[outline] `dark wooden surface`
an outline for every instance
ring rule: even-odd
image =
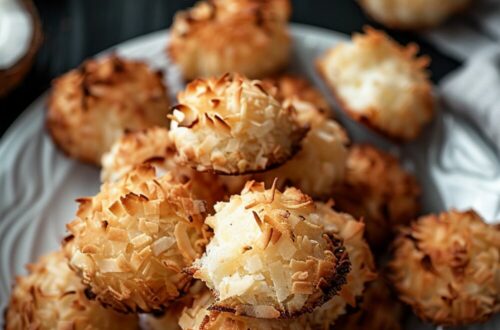
[[[22,85],[5,97],[0,99],[0,136],[4,132],[29,104],[50,87],[50,83],[53,78],[76,66],[85,59],[111,46],[137,36],[169,27],[174,14],[178,10],[192,5],[194,0],[35,0],[42,21],[45,38],[44,43],[38,54],[34,66]],[[379,27],[365,17],[354,0],[294,0],[292,21],[318,26],[350,34],[361,30],[364,25],[369,24]],[[393,37],[402,42],[416,41],[421,45],[422,53],[429,54],[433,60],[431,67],[432,79],[436,82],[449,72],[457,67],[459,63],[439,53],[415,34],[389,31]]]

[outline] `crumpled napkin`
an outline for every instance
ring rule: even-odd
[[[474,123],[477,129],[492,142],[497,151],[500,153],[500,44],[497,46],[490,46],[483,48],[475,53],[464,65],[444,78],[439,87],[441,97],[445,104],[446,108],[459,114]]]
[[[442,26],[424,33],[423,37],[446,54],[463,61],[464,65],[444,79],[439,86],[440,93],[447,108],[463,116],[474,124],[481,132],[494,146],[500,153],[500,0],[475,0],[470,9],[461,15],[454,18]]]
[[[463,60],[473,57],[484,49],[496,44],[500,44],[500,0],[472,0],[472,6],[460,15],[453,18],[440,27],[424,32],[422,36],[436,47],[446,54],[458,59]]]

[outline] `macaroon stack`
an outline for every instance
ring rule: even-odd
[[[55,81],[47,116],[49,133],[68,156],[101,165],[102,187],[94,196],[79,198],[76,215],[69,223],[59,251],[45,255],[28,267],[29,275],[17,278],[6,313],[6,329],[139,329],[139,315],[147,329],[296,329],[403,329],[409,307],[421,319],[439,325],[462,325],[485,321],[500,309],[500,228],[487,223],[472,211],[451,211],[419,218],[421,189],[416,179],[395,156],[368,144],[351,144],[346,130],[333,118],[329,102],[306,78],[282,72],[290,56],[290,40],[287,23],[291,7],[287,0],[204,0],[175,17],[167,52],[188,83],[172,103],[168,98],[162,76],[143,63],[114,56],[88,62]],[[416,140],[434,114],[433,90],[425,71],[428,59],[416,57],[416,46],[403,47],[378,30],[369,29],[349,43],[336,45],[317,60],[318,72],[348,115],[396,142]]]

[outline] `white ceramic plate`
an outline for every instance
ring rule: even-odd
[[[4,309],[9,296],[11,284],[15,275],[25,273],[24,265],[35,260],[48,251],[57,249],[65,231],[65,224],[72,220],[76,207],[75,198],[93,195],[99,190],[99,169],[65,157],[53,144],[44,127],[46,95],[43,95],[29,107],[8,131],[0,142],[0,308]],[[418,141],[401,147],[393,145],[355,123],[336,110],[337,118],[345,125],[354,141],[368,141],[400,155],[405,165],[416,173],[423,186],[423,212],[434,212],[454,207],[460,209],[474,208],[489,220],[500,218],[500,162],[490,146],[471,128],[464,121],[447,113],[441,114]],[[347,38],[339,33],[301,25],[291,25],[294,42],[293,59],[290,70],[305,75],[323,90],[331,102],[335,105],[314,69],[314,60],[327,48]],[[172,98],[183,85],[178,71],[171,65],[164,52],[168,37],[168,31],[160,31],[122,44],[110,50],[126,57],[145,60],[154,67],[166,71],[167,82]],[[410,328],[417,329],[427,328],[415,322]],[[499,324],[490,322],[493,330]]]

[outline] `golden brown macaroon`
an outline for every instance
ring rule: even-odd
[[[358,0],[359,4],[368,15],[378,22],[392,28],[409,30],[414,29],[419,30],[425,28],[429,28],[434,27],[442,23],[449,17],[467,8],[472,2],[472,0],[442,0],[438,1],[432,0]]]
[[[420,218],[409,227],[402,230],[394,243],[393,251],[394,255],[389,265],[389,276],[401,299],[412,307],[414,312],[423,320],[444,326],[455,326],[483,322],[500,309],[500,230],[498,226],[486,224],[481,217],[472,210],[463,212],[453,210],[436,215],[429,215]]]
[[[54,81],[48,104],[47,127],[55,143],[68,155],[83,161],[99,165],[103,154],[109,150],[114,142],[127,130],[137,130],[156,125],[166,125],[167,121],[166,116],[169,111],[169,104],[161,73],[153,71],[143,62],[122,59],[114,55],[103,59],[86,61],[78,68],[65,74]]]
[[[405,315],[405,311],[402,304],[392,293],[384,280],[380,278],[369,284],[363,296],[359,311],[351,314],[347,314],[339,318],[335,325],[337,329],[348,330],[371,329],[390,330],[403,330],[403,320]]]
[[[199,171],[214,171],[220,174],[242,174],[265,170],[280,165],[291,157],[299,149],[299,144],[307,130],[297,122],[295,110],[291,107],[285,108],[263,88],[260,81],[247,79],[239,75],[227,75],[218,78],[200,79],[190,83],[178,96],[179,105],[173,107],[171,127],[171,137],[179,154],[178,161],[182,164],[187,164]]]
[[[34,329],[44,330],[63,329],[85,330],[90,329],[105,329],[138,330],[139,326],[137,315],[125,315],[103,307],[97,302],[87,299],[81,280],[67,265],[67,261],[62,252],[58,251],[47,254],[41,257],[36,263],[28,265],[29,275],[17,277],[9,303],[5,313],[5,330]]]
[[[298,121],[302,126],[313,126],[301,143],[301,148],[294,157],[283,165],[274,170],[258,173],[252,176],[257,181],[264,181],[267,185],[271,185],[275,178],[279,178],[278,188],[281,189],[288,185],[295,186],[314,198],[321,198],[330,193],[333,185],[343,178],[347,152],[344,146],[348,141],[347,136],[342,128],[335,122],[329,118],[331,110],[327,102],[318,90],[306,80],[297,76],[286,74],[263,80],[263,87],[281,103],[283,107],[295,107]],[[227,176],[221,178],[230,193],[236,194],[240,192],[246,182],[252,179],[251,175],[246,176]]]
[[[386,245],[392,234],[398,226],[406,224],[417,216],[420,208],[419,202],[421,190],[416,178],[402,167],[397,158],[370,145],[355,145],[350,148],[347,160],[347,167],[344,182],[340,185],[335,187],[333,197],[335,201],[335,208],[353,215],[358,218],[362,218],[366,225],[366,237],[372,248],[379,249]]]
[[[209,237],[203,223],[204,203],[191,198],[186,187],[175,182],[168,173],[161,177],[157,177],[154,167],[146,164],[138,167],[117,182],[103,184],[100,193],[91,198],[82,198],[78,200],[80,204],[75,220],[67,225],[70,235],[65,241],[65,249],[68,256],[70,267],[76,271],[94,297],[104,305],[122,312],[161,312],[171,300],[176,298],[189,287],[192,278],[182,271],[202,254]]]
[[[110,181],[117,181],[129,172],[136,166],[145,163],[152,164],[160,173],[169,171],[175,180],[181,183],[188,183],[188,188],[193,194],[196,199],[207,201],[207,206],[210,210],[215,203],[223,199],[229,192],[229,186],[234,180],[222,180],[215,174],[198,172],[187,166],[182,166],[174,161],[176,150],[174,144],[170,138],[168,129],[164,127],[152,127],[144,130],[126,133],[114,143],[110,151],[103,155],[102,162],[101,179],[103,182]]]
[[[339,292],[350,269],[349,257],[340,239],[324,231],[322,227],[312,221],[319,216],[314,203],[311,198],[294,188],[288,188],[283,193],[273,187],[266,190],[264,184],[249,181],[240,195],[233,195],[228,202],[221,202],[215,205],[216,213],[204,221],[214,230],[214,235],[202,257],[196,260],[190,270],[194,277],[203,280],[216,296],[216,301],[208,308],[209,310],[230,312],[235,314],[260,318],[286,318],[295,317],[311,311]]]
[[[261,78],[283,69],[288,63],[290,52],[291,39],[288,32],[287,23],[290,13],[290,4],[288,0],[214,0],[198,2],[193,8],[177,13],[170,31],[170,39],[168,47],[168,53],[173,61],[179,66],[186,80],[191,80],[195,78],[219,75],[229,72],[239,72],[251,78]]]
[[[403,47],[390,38],[383,32],[368,27],[363,34],[355,34],[351,43],[342,43],[327,51],[317,62],[317,69],[326,82],[343,110],[354,119],[395,140],[402,141],[414,140],[420,133],[425,125],[432,119],[434,112],[434,102],[432,92],[432,85],[425,70],[429,62],[429,57],[415,57],[418,50],[417,45],[413,44]]]

